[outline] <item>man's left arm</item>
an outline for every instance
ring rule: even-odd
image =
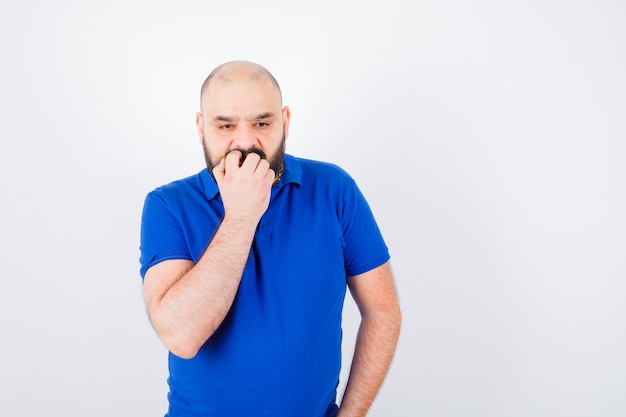
[[[359,329],[352,363],[346,388],[337,417],[364,417],[371,406],[386,376],[396,349],[399,336],[402,318],[394,279],[390,263],[388,262],[366,273],[348,278],[348,286],[361,314],[361,323]]]

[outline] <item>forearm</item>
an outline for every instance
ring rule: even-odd
[[[374,400],[382,384],[390,366],[397,344],[400,332],[401,316],[399,311],[395,312],[376,313],[363,318],[358,332],[356,345],[348,381],[337,417],[362,417],[366,415]]]
[[[256,224],[244,224],[224,218],[206,251],[196,264],[176,281],[163,295],[161,299],[155,301],[150,309],[150,315],[155,328],[170,351],[182,357],[194,357],[197,351],[219,326],[228,312],[236,295],[253,240]]]

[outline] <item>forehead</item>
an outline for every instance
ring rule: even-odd
[[[203,113],[212,114],[237,115],[241,113],[247,114],[251,113],[272,112],[278,113],[282,105],[279,91],[270,80],[264,77],[244,76],[239,77],[219,78],[214,79],[208,86],[203,96],[202,101]]]

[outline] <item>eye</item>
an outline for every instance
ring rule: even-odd
[[[262,128],[270,126],[269,125],[269,123],[265,122],[259,122],[258,121],[257,126]]]
[[[219,129],[224,130],[231,129],[233,126],[233,124],[227,123],[222,125],[221,126],[220,124]]]

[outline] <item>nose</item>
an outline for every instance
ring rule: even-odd
[[[234,133],[232,140],[233,144],[235,148],[244,149],[249,149],[253,147],[258,147],[259,145],[258,137],[257,137],[255,129],[251,126],[246,124],[240,124]]]

